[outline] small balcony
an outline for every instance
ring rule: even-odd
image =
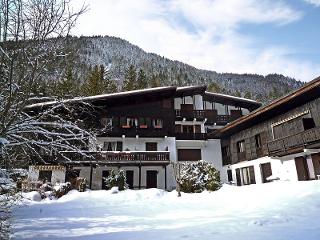
[[[179,140],[205,140],[206,138],[206,133],[175,133],[176,139]]]
[[[295,153],[298,152],[303,151],[303,149],[307,147],[311,148],[315,148],[320,146],[320,127],[316,127],[316,128],[309,129],[300,133],[289,136],[271,141],[267,143],[269,156],[282,156]]]
[[[176,118],[181,119],[186,118],[184,119],[191,120],[195,119],[199,120],[203,120],[205,117],[205,111],[203,110],[184,110],[176,109],[175,112]]]

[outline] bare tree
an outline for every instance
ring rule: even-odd
[[[60,48],[55,44],[50,44],[50,38],[56,38],[67,36],[81,14],[87,9],[84,5],[78,11],[71,8],[70,0],[0,0],[0,162],[0,166],[16,164],[15,160],[19,158],[29,160],[27,156],[38,156],[42,161],[46,161],[40,153],[53,152],[57,154],[64,150],[80,151],[83,146],[87,144],[87,139],[93,136],[81,127],[81,120],[72,119],[75,107],[63,102],[57,102],[52,106],[44,108],[40,107],[31,109],[27,107],[30,103],[30,97],[34,100],[33,93],[39,86],[44,77],[50,63],[63,55]],[[6,233],[3,227],[3,218],[0,223],[1,240]],[[83,105],[90,108],[89,104]],[[4,201],[4,196],[0,195]]]

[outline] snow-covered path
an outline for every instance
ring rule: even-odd
[[[320,239],[320,181],[310,181],[308,182],[281,182],[240,187],[225,186],[217,192],[196,194],[183,194],[181,198],[177,198],[175,192],[168,193],[160,190],[154,189],[135,191],[126,191],[116,194],[112,194],[108,191],[94,191],[82,193],[73,192],[57,200],[48,200],[40,202],[28,202],[26,206],[19,207],[14,211],[13,230],[13,239],[105,239],[110,240],[117,239],[121,240],[194,239],[235,239],[239,240],[258,239],[272,240],[277,239],[299,240],[303,239],[314,240]]]

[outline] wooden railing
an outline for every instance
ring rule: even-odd
[[[207,135],[205,134],[207,133],[175,133],[176,139],[179,140],[205,140]]]
[[[129,152],[99,152],[98,155],[98,160],[101,161],[117,161],[115,162],[122,161],[142,161],[140,162],[147,161],[169,161],[170,159],[170,153],[167,151],[148,151],[150,152],[144,151],[143,152],[137,151],[133,151]]]
[[[268,148],[269,156],[280,156],[284,155],[297,148],[302,148],[315,142],[320,142],[320,127],[316,127],[318,128],[313,128],[293,135],[278,139],[271,141],[267,143]]]
[[[190,119],[196,118],[197,119],[204,119],[205,117],[205,111],[203,110],[183,110],[177,109],[176,111],[175,109],[176,117],[178,117]]]

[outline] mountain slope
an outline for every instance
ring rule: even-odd
[[[155,76],[159,78],[161,85],[190,85],[215,83],[222,92],[235,95],[248,96],[261,101],[265,102],[272,98],[280,96],[292,90],[302,86],[302,82],[296,80],[279,74],[272,74],[265,76],[254,74],[246,74],[218,73],[214,71],[202,70],[180,62],[171,60],[153,53],[149,53],[123,39],[108,36],[102,37],[99,36],[95,37],[69,37],[66,42],[58,39],[52,39],[53,42],[62,41],[66,52],[74,52],[74,54],[70,54],[58,63],[58,68],[69,66],[72,68],[72,72],[76,75],[79,81],[83,81],[88,75],[90,68],[96,65],[104,65],[108,72],[109,78],[114,79],[121,85],[125,77],[125,73],[129,66],[133,65],[138,69],[143,69],[149,79]],[[63,69],[60,71],[54,71],[62,73]]]

